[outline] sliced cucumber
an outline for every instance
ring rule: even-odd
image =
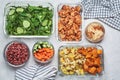
[[[9,15],[13,15],[15,12],[14,8],[13,10],[12,8],[9,12]]]
[[[48,47],[52,49],[53,49],[53,46]]]
[[[27,15],[30,19],[32,17],[31,14],[26,14],[26,17]]]
[[[30,22],[26,20],[24,20],[23,23],[24,28],[28,28],[30,26]]]
[[[17,27],[17,33],[20,34],[24,32],[23,28],[19,27]]]
[[[39,44],[38,48],[41,49],[41,46]]]
[[[47,47],[52,49],[54,47],[52,45],[48,44]]]
[[[33,50],[33,53],[37,52],[35,51],[37,50]]]
[[[39,41],[37,44],[41,45],[42,43],[42,41]]]
[[[42,17],[42,15],[39,15],[38,18],[40,21]]]
[[[52,21],[50,20],[48,24],[48,26],[51,26],[52,25]]]
[[[49,34],[52,32],[50,31],[45,31]]]
[[[42,26],[47,26],[48,22],[48,20],[44,20],[42,23]]]
[[[46,48],[47,47],[44,43],[42,46],[42,47]]]
[[[47,46],[49,49],[50,45],[50,44],[48,44]]]
[[[25,10],[22,8],[17,8],[16,11],[19,12],[23,12]]]
[[[34,50],[37,51],[38,49],[45,48],[49,48],[53,49],[53,46],[46,41],[42,41],[44,42],[40,41],[34,45]]]
[[[47,45],[49,43],[45,41],[45,42],[42,43],[45,45]]]
[[[48,30],[50,28],[47,26],[45,26],[45,29]]]
[[[34,49],[35,50],[37,50],[39,45],[37,44],[35,44]]]

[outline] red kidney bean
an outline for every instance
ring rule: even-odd
[[[5,53],[6,55],[6,59],[7,57],[8,62],[14,65],[20,65],[24,63],[28,60],[29,56],[29,51],[28,47],[24,44],[19,42],[14,42],[8,46]]]

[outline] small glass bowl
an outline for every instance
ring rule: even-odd
[[[54,47],[50,42],[46,41],[40,41],[36,42],[33,46],[32,51],[34,59],[36,62],[44,64],[50,63],[53,59],[54,55],[55,52]],[[38,43],[42,43],[45,42],[51,46],[52,46],[52,48],[54,52],[51,58],[43,62],[44,61],[41,61],[34,56],[34,48],[36,44],[39,44],[40,47],[40,44]],[[44,48],[46,48],[45,46]]]
[[[102,41],[104,38],[105,33],[105,29],[103,25],[101,23],[97,22],[93,22],[89,24],[88,24],[85,30],[85,36],[88,41],[95,43]],[[97,27],[97,26],[102,29],[103,34],[98,38],[94,39],[93,40],[93,36],[95,37],[96,36],[94,35],[98,33],[93,33],[95,34],[91,37],[89,36],[88,35],[88,28],[93,27]],[[89,28],[89,30],[90,30],[90,29]],[[92,30],[92,29],[91,28],[91,30]],[[92,33],[92,32],[91,31],[91,33]]]
[[[11,66],[14,67],[21,67],[25,65],[29,59],[30,55],[29,49],[27,45],[23,42],[19,41],[12,41],[10,42],[5,46],[4,51],[4,55],[3,55],[6,63]],[[28,51],[28,56],[27,60],[23,61],[25,62],[21,64],[16,64],[16,65],[11,63],[8,61],[6,52],[8,48],[9,46],[10,48],[10,44],[11,45],[16,42],[22,44],[26,46]]]

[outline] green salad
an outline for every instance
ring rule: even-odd
[[[6,30],[7,34],[12,35],[36,35],[47,36],[51,34],[52,30],[52,27],[53,23],[52,25],[53,14],[53,10],[48,7],[37,6],[33,6],[29,5],[25,7],[19,6],[18,7],[12,6],[9,11],[6,18],[7,23],[6,26]]]

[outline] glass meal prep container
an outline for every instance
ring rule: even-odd
[[[75,42],[74,43],[78,42],[82,40],[82,30],[83,14],[83,9],[81,4],[77,3],[72,3],[74,4],[70,3],[62,3],[58,5],[57,10],[57,19],[56,26],[57,24],[56,31],[57,37],[58,41],[67,43],[71,43]]]
[[[16,1],[14,2],[8,3],[5,8],[4,11],[4,32],[8,37],[23,38],[48,38],[53,34],[54,30],[55,19],[54,16],[54,9],[51,3],[40,2],[32,1],[27,1],[29,2],[23,1]],[[8,19],[12,19],[11,18],[16,20],[17,19],[18,21],[14,23],[15,22],[12,22],[10,23],[11,20]],[[18,14],[19,18],[17,17],[15,18],[16,14],[17,16]],[[17,26],[14,27],[15,23]],[[30,11],[27,11],[28,10]],[[22,13],[24,14],[21,14]],[[35,26],[36,25],[38,26]]]
[[[58,55],[58,75],[65,77],[64,76],[70,77],[71,76],[76,77],[80,77],[83,78],[81,77],[93,78],[91,77],[96,78],[101,78],[104,74],[104,52],[103,48],[99,45],[64,45],[60,47],[59,46]],[[95,54],[93,55],[92,53],[95,53],[95,50],[99,51],[98,52],[96,52],[100,54],[96,56],[98,57],[94,57],[97,55]],[[99,57],[98,66],[96,62]],[[90,52],[89,53],[91,52],[92,55],[91,56],[87,53]],[[82,53],[82,51],[86,51],[85,54]],[[87,64],[88,67],[86,67],[86,62]],[[86,50],[87,50],[89,51],[87,52]],[[100,66],[101,68],[101,69],[99,68]],[[80,51],[81,49],[81,53]],[[88,61],[89,59],[89,63]],[[88,55],[85,55],[86,54]]]

